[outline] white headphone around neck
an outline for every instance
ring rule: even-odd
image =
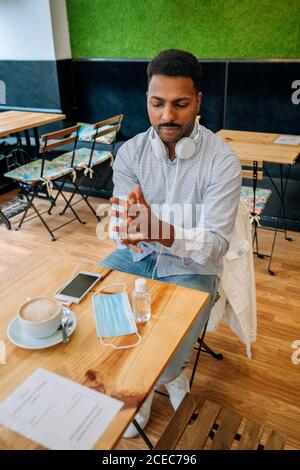
[[[175,149],[175,154],[179,159],[186,160],[190,158],[195,154],[197,148],[197,144],[200,135],[200,131],[198,123],[196,123],[197,127],[197,132],[195,137],[184,137],[179,140],[176,144]],[[153,128],[150,137],[151,144],[155,155],[167,160],[168,156],[167,148],[166,146],[155,131]]]

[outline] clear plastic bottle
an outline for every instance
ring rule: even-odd
[[[140,278],[135,280],[135,288],[133,292],[132,301],[132,306],[134,317],[137,322],[146,322],[150,320],[151,316],[151,296],[147,288],[146,279]]]

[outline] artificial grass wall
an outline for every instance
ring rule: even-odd
[[[182,48],[190,51],[200,58],[300,58],[300,0],[67,0],[67,5],[73,58],[101,57],[106,58],[150,58],[160,51],[167,48]]]

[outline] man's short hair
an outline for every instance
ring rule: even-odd
[[[148,65],[147,69],[148,81],[148,86],[153,75],[163,75],[173,77],[180,76],[189,77],[193,80],[194,86],[197,92],[200,92],[201,67],[196,57],[189,52],[177,49],[169,49],[161,52],[155,57],[152,60]]]

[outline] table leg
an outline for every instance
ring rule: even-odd
[[[280,189],[278,189],[276,185],[271,176],[265,167],[264,168],[267,175],[280,200],[280,205],[279,212],[277,218],[272,246],[271,253],[269,261],[268,270],[270,274],[275,274],[271,269],[271,265],[277,234],[279,230],[278,225],[279,227],[279,221],[281,217],[281,213],[283,213],[284,227],[285,239],[288,241],[292,241],[292,238],[287,236],[286,221],[285,200],[285,196],[288,182],[291,169],[291,164],[288,165],[288,172],[284,182],[282,164],[280,164]]]
[[[133,422],[132,422],[135,427],[146,444],[150,450],[153,450],[153,445],[146,434],[143,430],[139,425],[135,418],[134,420],[133,418]]]
[[[34,127],[33,130],[35,142],[36,152],[36,156],[38,159],[40,145],[38,129],[37,127]]]
[[[289,241],[292,241],[292,238],[287,236],[286,221],[285,201],[285,196],[286,192],[287,184],[289,177],[291,169],[291,165],[288,165],[288,172],[284,184],[283,181],[283,177],[282,164],[280,164],[281,187],[282,200],[283,216],[284,223],[285,239]]]
[[[291,170],[291,166],[289,163],[288,168],[288,172],[286,177],[284,181],[282,168],[282,164],[279,164],[280,170],[280,189],[277,187],[272,177],[269,173],[265,166],[264,165],[264,170],[280,200],[280,209],[279,214],[276,219],[280,218],[281,214],[281,210],[283,209],[284,226],[285,238],[288,241],[292,241],[292,238],[287,236],[286,221],[285,200],[285,196],[288,182]],[[278,231],[279,229],[278,228],[279,222],[277,219],[276,225]]]
[[[28,152],[30,157],[30,161],[32,161],[34,156],[33,153],[30,138],[29,131],[27,130],[24,131],[25,136],[27,151]]]

